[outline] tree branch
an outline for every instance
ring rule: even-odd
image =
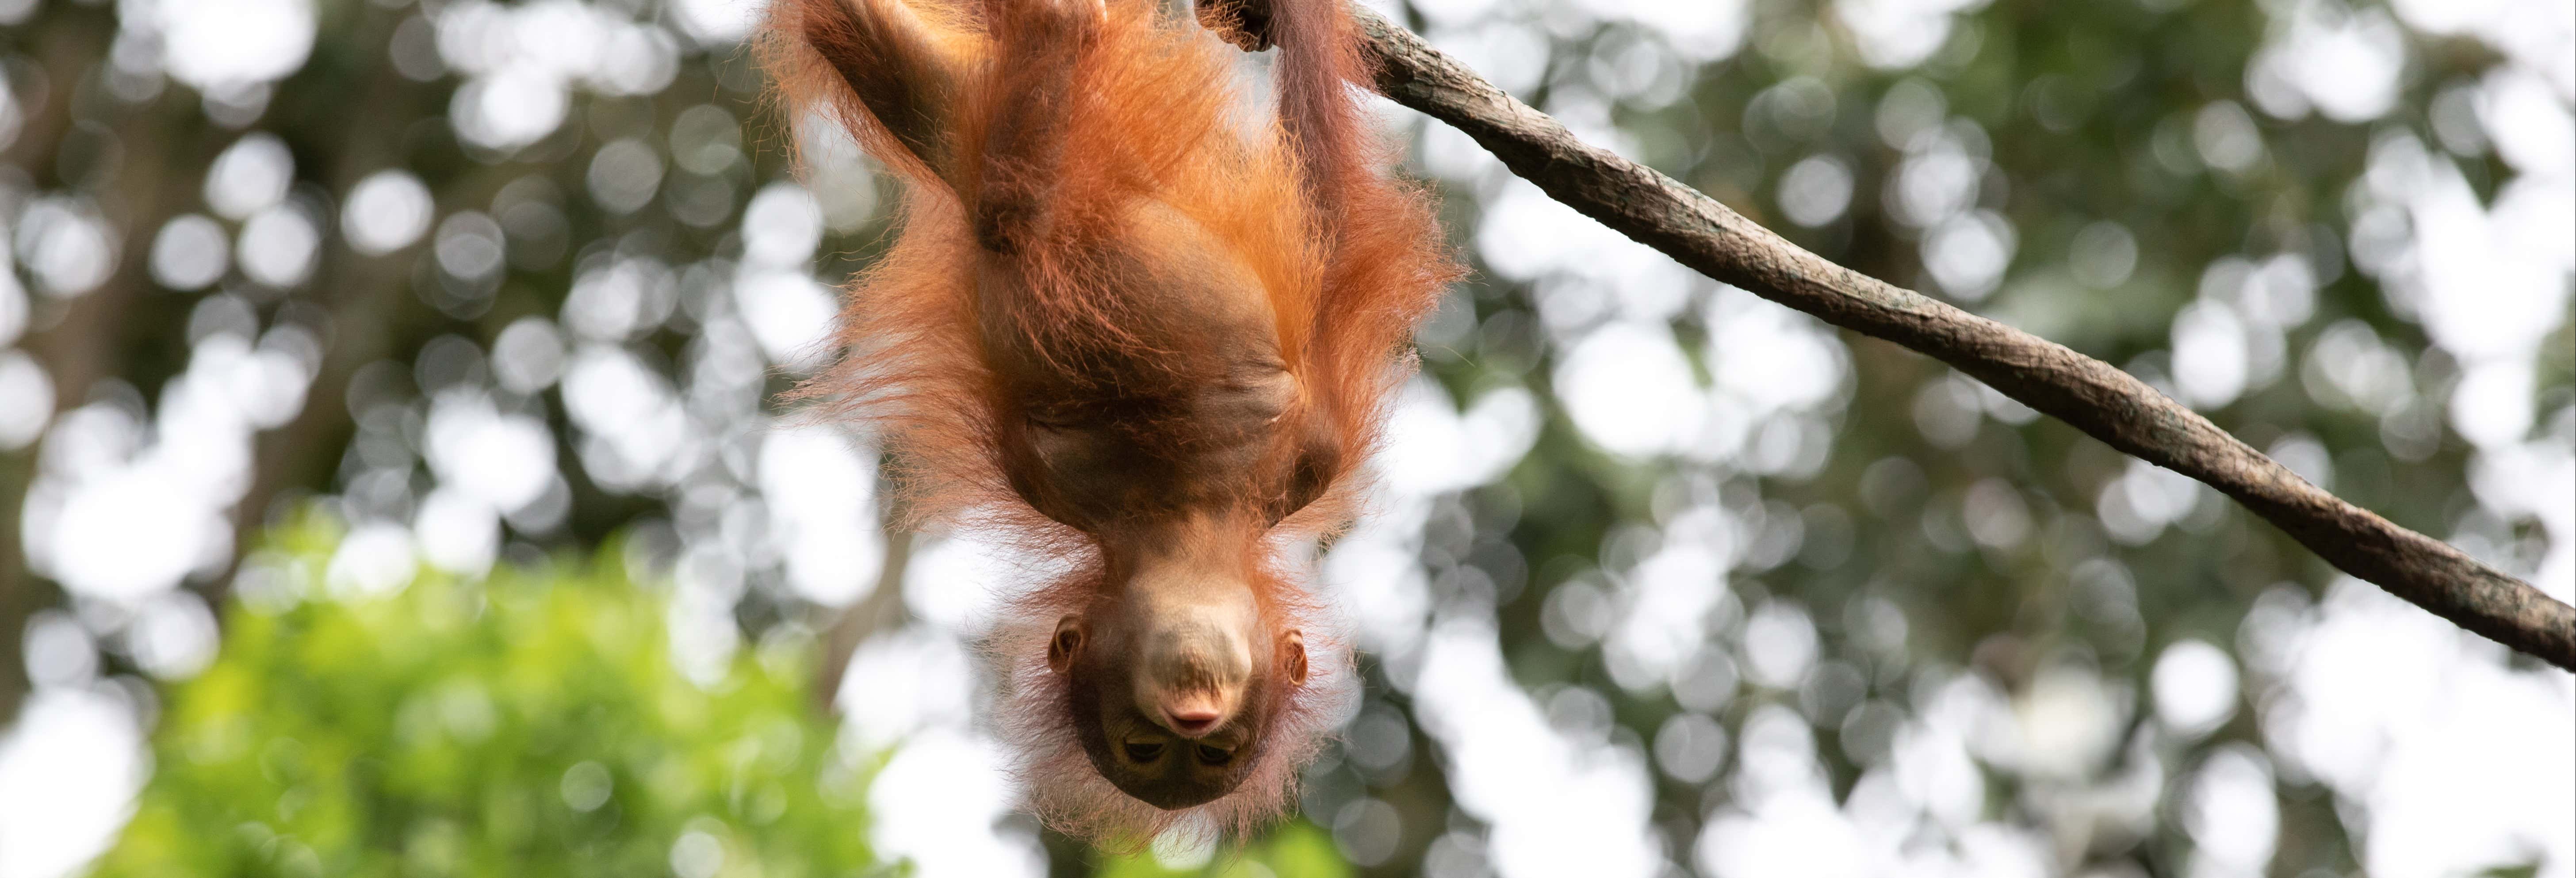
[[[2437,540],[2415,533],[2322,490],[2131,375],[2055,343],[1831,263],[1661,173],[1579,140],[1557,121],[1508,95],[1412,33],[1355,4],[1356,30],[1374,58],[1377,89],[1396,102],[1452,125],[1495,155],[1512,171],[1564,204],[1706,275],[1826,321],[1939,359],[2039,411],[2058,418],[2126,453],[2194,478],[2225,493],[2341,569],[2485,637],[2558,666],[2576,671],[2576,609]]]
[[[874,635],[903,626],[907,614],[902,595],[902,584],[918,535],[889,510],[884,519],[885,554],[875,586],[869,594],[836,613],[821,637],[819,662],[811,692],[818,710],[825,716],[837,711],[837,696],[857,648]]]

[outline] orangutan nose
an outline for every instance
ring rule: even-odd
[[[1205,735],[1215,727],[1221,717],[1212,707],[1194,705],[1167,711],[1166,717],[1171,730],[1185,737],[1196,738]]]

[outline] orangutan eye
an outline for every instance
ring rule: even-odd
[[[1212,766],[1219,766],[1228,763],[1232,756],[1232,751],[1205,744],[1195,746],[1196,757],[1201,763]]]
[[[1131,743],[1124,744],[1124,752],[1133,763],[1149,763],[1158,759],[1163,752],[1165,746],[1160,743]]]

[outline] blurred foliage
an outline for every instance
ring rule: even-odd
[[[709,686],[692,682],[674,668],[663,629],[661,597],[624,577],[612,551],[604,562],[503,570],[480,582],[425,572],[405,589],[386,596],[309,596],[290,605],[231,606],[221,656],[201,676],[172,688],[154,740],[154,774],[124,837],[97,867],[96,876],[680,876],[728,878],[871,875],[862,797],[873,760],[842,751],[805,694],[811,657],[790,647],[735,658]],[[284,532],[256,563],[281,582],[320,584],[337,538],[331,526],[307,525]]]
[[[1342,860],[1329,834],[1310,823],[1300,821],[1283,825],[1258,840],[1216,852],[1205,865],[1197,868],[1174,868],[1163,864],[1149,851],[1105,860],[1097,866],[1096,878],[1351,878],[1354,870]]]

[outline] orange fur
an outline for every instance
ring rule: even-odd
[[[1456,275],[1423,192],[1384,173],[1393,154],[1365,131],[1349,91],[1359,63],[1337,2],[1300,0],[1283,28],[1277,119],[1254,117],[1251,97],[1233,91],[1233,52],[1207,33],[1158,16],[1149,0],[1108,0],[1106,18],[1075,53],[1046,164],[977,163],[1002,133],[992,123],[1032,86],[1013,77],[1046,75],[1045,65],[996,54],[1009,28],[1044,26],[1025,10],[1050,0],[994,0],[972,9],[955,0],[908,0],[957,75],[914,106],[936,114],[940,140],[884,123],[862,90],[892,87],[845,72],[871,49],[847,22],[855,0],[774,0],[762,50],[788,108],[822,108],[906,184],[892,250],[846,290],[836,366],[797,392],[876,429],[913,524],[965,527],[1049,559],[1070,570],[1020,597],[985,645],[1002,687],[1001,733],[1020,748],[1033,807],[1052,825],[1083,837],[1139,839],[1191,819],[1221,830],[1247,829],[1289,805],[1296,772],[1328,735],[1333,709],[1355,691],[1349,650],[1289,550],[1328,538],[1355,515],[1363,488],[1355,471],[1376,445],[1390,392],[1411,369],[1410,332]],[[1280,356],[1303,391],[1295,404],[1331,431],[1323,494],[1249,541],[1259,601],[1274,628],[1307,631],[1313,674],[1305,687],[1274,687],[1270,745],[1237,792],[1191,810],[1162,812],[1120,794],[1087,765],[1064,720],[1065,684],[1043,661],[1049,625],[1098,589],[1110,562],[1100,537],[1041,514],[1012,484],[1010,454],[1028,404],[996,366],[990,319],[978,330],[978,264],[1004,249],[1027,289],[1003,319],[1056,374],[1182,388],[1210,381],[1219,367],[1155,345],[1143,330],[1160,317],[1124,298],[1098,255],[1140,198],[1168,205],[1219,241],[1257,278],[1275,321]],[[1003,198],[1042,198],[1046,222],[996,234],[984,226]],[[1195,424],[1173,418],[1146,425],[1161,442],[1188,446]]]

